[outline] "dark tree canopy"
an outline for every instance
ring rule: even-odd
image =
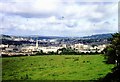
[[[105,50],[105,56],[107,60],[108,61],[106,62],[112,64],[110,63],[115,64],[116,64],[116,67],[114,67],[113,72],[106,75],[104,79],[101,81],[108,82],[120,82],[120,33],[115,33],[113,36],[112,34],[111,43]]]
[[[113,33],[111,40],[111,44],[107,47],[105,51],[106,51],[106,55],[107,63],[113,63],[111,64],[116,63],[118,66],[120,63],[120,33],[115,33],[114,35]]]

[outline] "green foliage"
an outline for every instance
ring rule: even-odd
[[[120,82],[120,74],[119,76],[120,72],[120,33],[115,33],[113,36],[112,34],[113,38],[111,38],[111,45],[110,45],[105,49],[107,62],[110,63],[114,63],[115,64],[116,62],[116,65],[113,70],[112,73],[107,74],[103,80],[105,82]]]
[[[96,79],[104,77],[107,73],[111,72],[111,69],[115,66],[113,65],[108,65],[101,61],[104,61],[104,57],[101,55],[45,55],[43,56],[32,56],[16,57],[12,57],[2,58],[2,78],[4,80],[96,80]]]
[[[42,50],[38,52],[34,55],[43,55],[43,51]]]
[[[62,52],[59,54],[71,55],[77,54],[77,53],[74,49],[70,48],[64,48],[57,50]]]
[[[116,57],[115,53],[116,53],[115,49],[111,46],[109,46],[106,51],[106,56],[105,54],[107,61],[105,62],[112,64],[116,63],[115,62]]]
[[[115,60],[117,60],[117,65],[120,65],[120,33],[114,33],[116,34],[112,35],[113,37],[111,39],[111,45],[108,46],[105,51],[106,53],[106,55],[105,55],[107,59],[107,63],[115,63]]]

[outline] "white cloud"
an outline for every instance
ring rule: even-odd
[[[118,7],[117,3],[105,2],[93,3],[95,2],[88,2],[80,3],[80,1],[74,0],[67,1],[55,0],[35,0],[37,1],[31,0],[13,0],[9,1],[5,0],[0,2],[0,22],[2,23],[1,28],[4,28],[3,33],[8,34],[27,35],[35,34],[44,35],[50,35],[69,36],[79,36],[88,35],[96,33],[102,33],[113,32],[117,32],[117,23],[118,19],[117,15],[118,13],[117,9]],[[99,1],[101,0],[97,0]]]

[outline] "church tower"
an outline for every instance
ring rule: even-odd
[[[38,48],[38,40],[36,40],[36,48]]]

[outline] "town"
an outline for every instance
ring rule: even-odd
[[[62,50],[63,49],[69,49],[69,51],[79,53],[79,54],[81,53],[85,53],[83,54],[88,53],[86,54],[93,53],[103,53],[103,50],[107,47],[105,46],[109,45],[107,39],[104,39],[102,42],[97,39],[97,40],[96,44],[95,42],[90,43],[86,42],[91,40],[92,39],[87,39],[86,41],[86,39],[70,38],[55,38],[43,39],[39,39],[39,41],[36,37],[36,39],[31,38],[27,39],[29,38],[16,37],[18,38],[12,37],[8,38],[7,36],[7,41],[8,40],[12,39],[10,40],[15,41],[18,43],[21,41],[25,41],[27,42],[18,45],[16,44],[9,44],[10,41],[0,44],[0,52],[2,56],[10,56],[25,55],[34,55],[38,53],[38,52],[41,53],[41,52],[46,54],[53,53],[60,54],[64,54]],[[3,43],[6,38],[6,37],[5,37],[1,37],[4,38]],[[14,41],[13,43],[15,43]]]

